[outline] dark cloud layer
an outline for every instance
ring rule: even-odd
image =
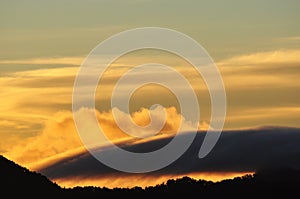
[[[256,129],[225,131],[223,132],[217,144],[211,153],[206,157],[202,159],[198,159],[198,153],[204,137],[205,133],[198,133],[193,143],[183,156],[167,167],[156,172],[148,173],[151,175],[174,174],[187,174],[193,172],[251,172],[263,169],[290,168],[300,169],[300,129],[296,128],[274,127],[265,127]],[[84,153],[79,155],[65,159],[40,170],[41,173],[51,178],[84,177],[91,177],[115,175],[128,175],[124,173],[119,172],[107,167],[99,162],[88,153]],[[165,139],[156,140],[144,143],[123,146],[123,148],[130,151],[143,152],[154,150],[168,143],[171,138],[163,138]]]

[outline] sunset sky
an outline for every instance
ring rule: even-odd
[[[221,1],[213,0],[187,1],[169,0],[155,1],[151,0],[131,1],[88,0],[18,1],[1,0],[0,6],[0,153],[6,157],[31,169],[44,171],[46,175],[66,186],[82,185],[117,186],[127,186],[155,184],[172,177],[187,175],[189,171],[160,173],[160,178],[149,175],[146,181],[142,176],[128,176],[119,180],[116,174],[107,173],[106,178],[90,178],[91,175],[75,177],[54,175],[51,166],[70,157],[81,157],[85,150],[76,131],[72,114],[72,94],[75,77],[82,62],[93,48],[107,38],[124,30],[148,26],[170,28],[186,34],[201,44],[207,51],[215,62],[222,76],[227,96],[227,114],[224,129],[229,132],[237,130],[261,129],[273,126],[300,128],[300,28],[299,24],[300,14],[300,1],[294,0],[281,1],[277,0],[267,1],[255,0],[249,1],[233,0]],[[111,111],[110,102],[112,88],[122,74],[136,65],[152,62],[162,63],[174,67],[188,78],[197,95],[201,111],[200,130],[204,131],[209,127],[210,111],[210,97],[202,77],[196,76],[188,62],[173,54],[157,50],[142,50],[122,56],[112,64],[101,81],[103,85],[97,89],[96,98],[97,117],[109,137],[116,142],[126,138],[114,122]],[[137,90],[130,101],[131,115],[136,123],[143,126],[149,123],[148,112],[152,104],[159,103],[166,107],[167,123],[160,133],[167,136],[158,139],[165,139],[178,129],[178,121],[182,118],[177,100],[173,94],[165,88],[149,85]],[[211,171],[191,170],[192,176],[197,178],[220,179],[243,173],[251,172],[251,169],[231,169]],[[78,112],[85,118],[90,114],[91,110],[83,109]],[[154,140],[144,140],[150,143]]]

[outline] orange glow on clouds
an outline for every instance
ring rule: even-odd
[[[51,120],[48,120],[43,131],[37,136],[25,139],[21,144],[15,146],[8,152],[5,155],[18,163],[31,168],[40,168],[42,165],[45,166],[65,157],[68,157],[84,150],[84,146],[82,144],[74,123],[73,116],[70,111],[65,111],[55,114]],[[127,141],[133,139],[129,135],[125,134],[116,124],[113,118],[112,112],[102,112],[96,111],[96,115],[101,127],[109,139],[114,142]],[[160,133],[156,136],[173,136],[177,131],[182,118],[183,120],[182,128],[188,131],[189,129],[189,123],[184,121],[184,118],[178,113],[174,107],[165,108],[166,114],[166,122]],[[149,115],[149,110],[144,108],[139,111],[132,114],[131,117],[136,124],[142,126],[148,124],[150,120]],[[90,109],[81,109],[75,114],[80,114],[82,119],[82,123],[87,124],[89,123],[89,116],[95,112]],[[204,121],[199,128],[204,129],[208,126]],[[89,130],[87,127],[87,133]]]
[[[24,166],[34,169],[44,167],[57,161],[85,151],[76,130],[70,109],[72,101],[72,88],[78,67],[64,67],[60,68],[51,68],[14,72],[0,77],[0,150],[3,155]],[[300,50],[281,50],[266,52],[261,52],[233,57],[217,63],[222,74],[228,97],[228,109],[225,128],[237,128],[269,124],[299,126],[299,116],[300,110],[298,101],[300,80],[299,75],[299,62]],[[108,137],[112,140],[117,141],[129,139],[116,125],[112,117],[111,111],[107,112],[97,112],[97,117]],[[83,59],[79,57],[51,58],[13,61],[7,60],[1,64],[54,64],[79,65]],[[162,131],[163,135],[170,136],[178,129],[179,120],[183,119],[174,107],[167,108],[167,122]],[[131,186],[135,184],[142,186],[160,183],[171,177],[175,178],[181,176],[164,176],[157,178],[147,176],[147,180],[142,177],[134,179],[139,183],[130,183],[128,179],[135,181],[129,176],[124,179],[116,179],[115,185]],[[185,67],[183,62],[177,66],[178,70],[186,75],[201,97],[205,96],[206,87]],[[84,185],[91,183],[109,184],[110,178],[108,179],[78,179],[74,180],[68,179],[55,179],[66,186],[73,186],[75,181]],[[149,109],[141,109],[130,116],[139,125],[143,126],[149,123]],[[233,173],[229,174],[205,174],[191,174],[191,177],[217,180],[240,174]],[[115,79],[120,76],[120,67],[116,67],[108,76],[108,80]],[[84,119],[86,115],[91,114],[92,110],[82,109],[80,113]],[[208,123],[201,121],[200,129],[207,129]],[[105,89],[103,94],[98,98],[105,99],[109,97]],[[187,121],[184,125],[188,130],[189,125]],[[145,62],[141,56],[139,62]],[[107,80],[107,87],[112,86]],[[283,95],[278,93],[284,91]],[[131,64],[127,62],[126,66]]]
[[[171,175],[165,175],[157,176],[138,174],[140,175],[135,175],[113,176],[104,176],[81,178],[80,177],[57,179],[51,179],[60,185],[60,186],[70,188],[78,186],[94,186],[112,188],[118,187],[127,188],[131,188],[137,186],[144,188],[148,186],[154,186],[159,184],[166,183],[170,179],[174,179],[181,178],[185,176],[198,180],[202,179],[204,180],[217,182],[226,179],[230,179],[248,174],[254,174],[250,172],[239,172],[241,173],[233,172],[228,172],[224,173],[220,172],[218,173],[196,173],[176,175],[177,174]]]

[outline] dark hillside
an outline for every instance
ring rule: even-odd
[[[191,197],[195,196],[199,197],[220,198],[251,198],[262,197],[291,198],[298,195],[300,184],[300,171],[288,169],[264,170],[258,172],[254,175],[249,175],[219,182],[213,182],[202,180],[195,180],[188,177],[168,180],[167,182],[153,187],[148,187],[144,189],[137,187],[131,189],[127,188],[117,188],[113,189],[94,187],[77,187],[70,189],[62,188],[49,180],[44,176],[35,172],[32,172],[25,168],[18,165],[0,155],[0,181],[1,193],[9,198],[18,198],[22,197],[29,198],[100,198],[113,197],[151,198],[166,197],[176,197],[184,195]]]

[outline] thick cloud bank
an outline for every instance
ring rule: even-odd
[[[219,141],[211,153],[203,159],[198,159],[198,153],[204,137],[205,133],[199,132],[193,143],[183,156],[167,167],[155,172],[149,173],[149,175],[160,175],[187,174],[195,172],[254,172],[261,169],[290,168],[300,169],[300,129],[296,128],[276,127],[264,127],[262,128],[228,131],[223,132]],[[41,169],[40,172],[53,179],[70,178],[78,177],[79,178],[100,177],[121,175],[129,175],[124,173],[116,171],[103,165],[87,152],[75,156],[67,158]],[[173,138],[163,138],[145,142],[124,145],[123,148],[129,151],[142,152],[153,151],[167,144]],[[106,153],[106,150],[99,150],[99,153]]]

